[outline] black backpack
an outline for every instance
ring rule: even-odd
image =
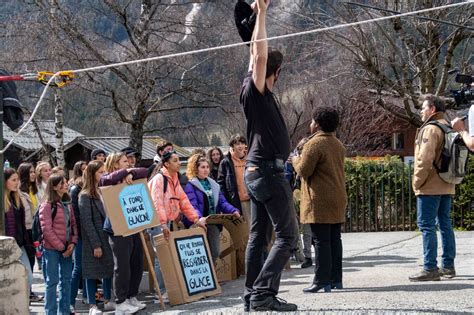
[[[41,205],[39,205],[37,210],[33,218],[32,230],[32,234],[33,242],[38,241],[38,242],[42,242],[43,238],[43,233],[41,227],[39,215]],[[51,214],[52,218],[52,222],[53,221],[56,215],[57,211],[57,204],[52,202],[51,206],[52,210]]]

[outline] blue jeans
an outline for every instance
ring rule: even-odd
[[[159,262],[158,257],[155,257],[154,269],[159,286],[160,290],[162,294],[166,292],[165,284],[164,282],[163,275],[162,275]],[[147,230],[150,237],[152,246],[156,249],[156,245],[154,241],[154,236],[161,234],[162,232],[161,226],[158,226]]]
[[[437,243],[436,224],[438,224],[441,235],[442,245],[442,268],[454,268],[454,261],[456,249],[454,232],[452,227],[450,215],[452,196],[448,195],[419,195],[417,198],[417,220],[418,226],[422,234],[423,242],[424,266],[424,270],[429,271],[433,270],[437,268]]]
[[[47,249],[44,248],[42,257],[46,284],[45,305],[45,312],[47,315],[66,314],[70,314],[71,281],[72,267],[72,258],[70,257],[65,258],[59,251]],[[59,310],[56,298],[57,298],[57,288],[59,282]]]
[[[246,302],[262,300],[269,296],[277,296],[279,289],[281,274],[291,255],[296,250],[299,234],[297,220],[290,184],[284,175],[282,168],[265,161],[258,163],[248,162],[244,176],[247,189],[251,199],[251,223],[250,234],[246,252],[246,266],[247,272],[246,276],[244,297]],[[275,241],[265,260],[264,254],[271,237],[272,226],[275,232]],[[257,170],[248,170],[252,166],[258,166]]]
[[[86,287],[88,300],[88,304],[92,305],[96,305],[95,295],[97,291],[97,283],[96,279],[87,279],[85,280],[86,284]],[[112,282],[112,278],[106,278],[102,279],[102,286],[105,300],[108,301],[111,299]]]
[[[71,300],[70,302],[73,307],[75,304],[78,292],[80,281],[84,281],[82,279],[82,239],[78,237],[78,242],[75,247],[73,254],[74,267],[72,272],[71,293]],[[83,298],[87,298],[87,293],[85,285],[85,280],[83,283]]]

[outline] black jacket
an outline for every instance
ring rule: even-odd
[[[73,184],[70,189],[70,194],[72,207],[73,209],[76,222],[78,234],[78,237],[81,238],[81,232],[82,234],[81,228],[80,217],[79,201],[78,203],[79,195],[80,191],[81,192],[82,188],[77,184]]]
[[[220,186],[223,193],[227,201],[240,210],[240,212],[242,211],[235,174],[234,164],[233,164],[231,156],[229,152],[220,163],[217,181]]]

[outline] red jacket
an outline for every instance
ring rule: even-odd
[[[62,203],[57,201],[57,210],[53,223],[52,220],[52,213],[51,204],[47,202],[43,202],[40,207],[39,212],[40,223],[43,235],[43,246],[47,249],[57,250],[62,252],[66,249],[68,244],[72,243],[77,244],[78,234],[74,212],[71,205],[68,205],[70,217],[70,238],[68,243],[66,240],[66,228],[65,215]]]

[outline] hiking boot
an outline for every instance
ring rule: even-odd
[[[440,274],[438,270],[439,269],[435,269],[430,271],[423,270],[419,273],[416,274],[409,277],[409,280],[414,282],[421,281],[439,281],[440,279]]]
[[[441,270],[439,272],[440,276],[448,278],[454,278],[456,276],[456,272],[454,267],[450,268],[441,268]]]
[[[297,306],[296,304],[288,303],[284,300],[274,296],[268,296],[268,297],[260,301],[251,301],[250,304],[252,310],[255,311],[267,311],[288,312],[297,311]]]
[[[301,264],[301,268],[303,269],[306,268],[311,267],[313,263],[312,264],[312,259],[310,258],[305,258],[304,262]]]

